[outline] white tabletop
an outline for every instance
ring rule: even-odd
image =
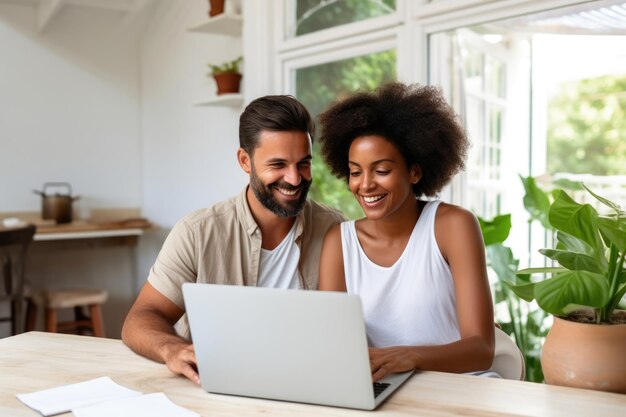
[[[419,372],[413,376],[376,411],[372,412],[212,394],[206,393],[198,386],[184,378],[172,375],[165,366],[137,356],[118,340],[36,332],[0,339],[0,416],[37,416],[38,414],[18,401],[14,395],[110,375],[120,385],[146,393],[163,392],[175,403],[205,416],[345,416],[366,415],[389,416],[565,416],[572,417],[581,416],[626,417],[626,395],[613,394],[524,382],[431,372]]]

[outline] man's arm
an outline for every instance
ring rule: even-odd
[[[184,314],[183,310],[158,291],[147,282],[142,289],[127,316],[122,329],[122,338],[125,344],[135,352],[150,359],[166,364],[169,369],[176,374],[181,374],[199,384],[195,354],[192,344],[176,334],[173,326],[180,318]]]
[[[337,291],[346,292],[345,273],[344,271],[340,224],[336,224],[328,230],[324,238],[321,254],[320,265],[320,273],[318,289],[324,291]]]

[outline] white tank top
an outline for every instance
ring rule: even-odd
[[[435,238],[434,229],[435,215],[440,201],[432,201],[425,205],[406,246],[399,259],[391,267],[384,267],[376,264],[367,257],[358,240],[354,221],[341,223],[341,233],[346,285],[348,293],[360,295],[362,301],[369,345],[373,347],[379,347],[403,345],[435,345],[451,343],[460,339],[457,317],[453,278],[448,265],[441,254]]]

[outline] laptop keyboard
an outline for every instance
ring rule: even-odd
[[[374,382],[373,384],[374,392],[374,396],[375,398],[379,396],[383,391],[391,385],[390,383],[386,383]]]

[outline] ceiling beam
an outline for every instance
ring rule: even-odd
[[[44,31],[49,22],[53,19],[63,5],[63,0],[41,0],[37,8],[37,26],[40,33]]]

